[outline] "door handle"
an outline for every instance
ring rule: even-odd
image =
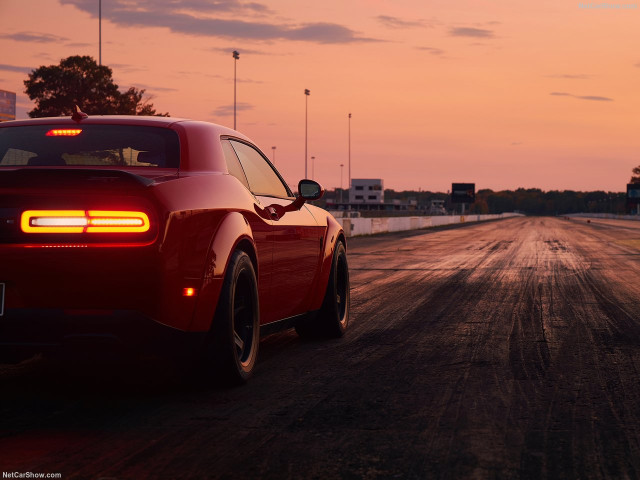
[[[270,215],[273,220],[279,220],[279,216],[278,213],[275,208],[271,207],[267,207],[267,211],[268,210]]]

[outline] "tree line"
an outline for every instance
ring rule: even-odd
[[[521,212],[530,215],[560,215],[572,213],[609,213],[622,214],[627,213],[626,192],[614,192],[596,191],[586,192],[566,190],[562,191],[543,191],[539,189],[525,189],[521,188],[514,191],[509,190],[497,192],[487,189],[478,191],[472,210],[477,213],[486,213]]]
[[[520,188],[515,190],[494,191],[490,189],[482,189],[476,192],[476,201],[466,207],[466,212],[480,214],[496,214],[508,212],[518,212],[530,215],[560,215],[574,213],[609,213],[622,214],[627,213],[626,192],[613,192],[597,191],[585,192],[568,190],[560,191],[545,191],[535,188],[528,189]],[[431,200],[444,200],[447,211],[460,211],[460,204],[450,204],[450,195],[438,192],[420,191],[396,191],[388,189],[385,192],[385,202],[416,200],[418,210],[427,209],[430,204]]]

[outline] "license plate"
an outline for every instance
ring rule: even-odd
[[[2,316],[4,312],[4,303],[5,289],[5,285],[4,283],[0,283],[0,316]]]

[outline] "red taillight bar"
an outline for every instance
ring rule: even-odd
[[[149,231],[150,227],[149,217],[146,213],[138,211],[66,210],[29,210],[22,213],[21,220],[21,230],[25,233],[143,233]]]

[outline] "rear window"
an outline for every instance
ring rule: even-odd
[[[34,125],[4,128],[0,128],[0,166],[82,166],[178,168],[180,161],[179,137],[175,131],[165,128],[142,126],[104,125],[60,125]]]

